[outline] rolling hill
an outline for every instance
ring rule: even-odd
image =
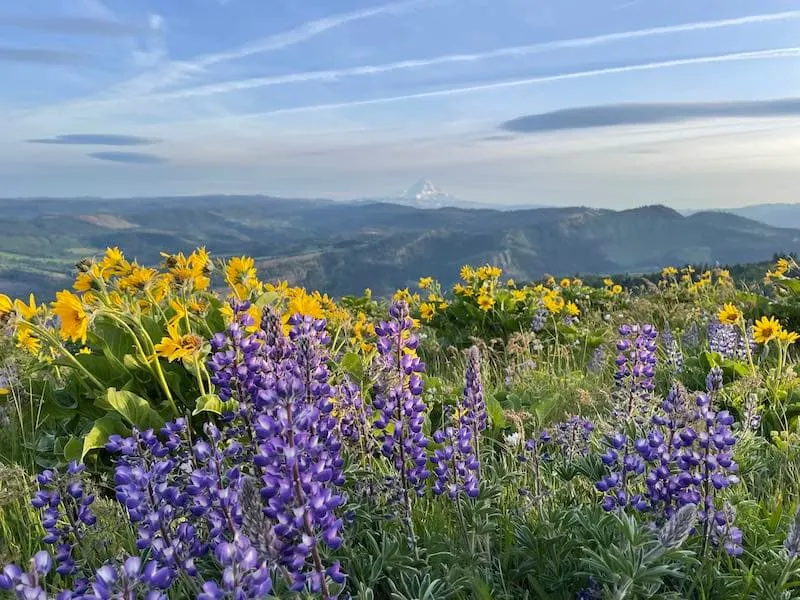
[[[686,216],[662,205],[619,211],[577,207],[506,211],[447,207],[421,209],[394,203],[349,204],[318,199],[290,199],[261,196],[205,196],[112,200],[78,199],[0,200],[0,291],[16,296],[31,291],[46,295],[70,285],[75,263],[84,257],[100,254],[107,245],[119,245],[129,257],[150,265],[160,262],[159,251],[186,251],[203,244],[216,256],[249,255],[255,257],[263,279],[283,279],[338,295],[360,292],[369,284],[377,295],[406,285],[425,273],[449,283],[463,262],[500,264],[511,278],[532,279],[547,273],[588,274],[650,272],[666,264],[751,262],[769,259],[774,253],[800,250],[800,230],[774,227],[733,214],[705,211]]]

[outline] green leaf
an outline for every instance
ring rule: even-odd
[[[110,436],[114,434],[125,435],[129,435],[129,430],[124,424],[118,415],[114,414],[109,414],[95,421],[92,428],[83,440],[83,447],[80,457],[82,461],[87,454],[93,450],[104,448]]]
[[[206,394],[196,399],[196,406],[192,413],[193,416],[205,412],[209,412],[220,416],[224,413],[234,409],[236,404],[235,400],[226,401],[222,401],[220,397],[216,394]]]
[[[141,320],[142,325],[148,336],[154,344],[159,344],[164,336],[164,331],[159,323],[151,317],[143,316]]]
[[[95,320],[91,329],[88,334],[88,339],[92,347],[99,347],[107,359],[121,361],[123,356],[134,348],[134,341],[132,336],[116,322],[107,319],[100,316]]]
[[[357,382],[361,382],[364,377],[364,367],[361,359],[356,353],[350,352],[344,355],[340,361],[340,366],[343,371],[350,376],[350,378]]]
[[[63,454],[66,461],[69,462],[74,460],[77,461],[81,460],[82,456],[83,442],[78,438],[72,435],[69,440],[65,445],[63,449]]]
[[[153,428],[156,429],[164,425],[164,419],[150,405],[146,400],[135,394],[129,391],[110,388],[107,391],[106,398],[108,402],[116,412],[120,414],[127,422],[141,429]]]
[[[486,400],[486,405],[487,413],[490,418],[492,425],[495,429],[501,429],[505,427],[506,421],[502,406],[494,396],[488,396]]]

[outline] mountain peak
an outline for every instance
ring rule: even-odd
[[[423,202],[428,199],[440,196],[448,196],[441,191],[428,179],[421,179],[401,193],[401,198],[408,200],[414,200],[419,202]]]

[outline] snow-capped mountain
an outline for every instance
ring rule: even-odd
[[[430,181],[426,179],[422,179],[402,192],[397,199],[403,203],[407,204],[420,208],[464,207],[465,203],[455,197],[440,190]]]

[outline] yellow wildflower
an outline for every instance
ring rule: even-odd
[[[790,344],[794,343],[800,338],[800,334],[782,329],[777,336],[778,341],[786,342]]]
[[[488,312],[493,307],[495,303],[495,299],[491,296],[482,294],[477,299],[479,308],[484,311]]]
[[[757,320],[753,326],[753,337],[756,343],[765,344],[774,339],[780,334],[782,327],[778,321],[773,317],[763,316],[761,319]]]
[[[421,304],[419,308],[420,315],[424,321],[429,322],[433,317],[435,312],[435,308],[433,304],[425,302]]]
[[[571,280],[568,278],[564,278],[559,282],[560,287],[564,288],[568,288],[571,284]]]
[[[578,287],[582,286],[583,285],[583,281],[579,278],[574,278],[572,282],[572,285]]]
[[[612,287],[611,291],[613,295],[618,295],[622,293],[622,286],[618,284],[616,284]]]
[[[85,354],[87,355],[92,354],[92,350],[89,348],[85,346],[83,346],[79,351],[78,353],[81,354]]]
[[[181,335],[178,328],[178,323],[174,322],[168,324],[168,335],[162,338],[161,342],[153,347],[158,355],[167,359],[171,362],[196,355],[202,348],[203,340],[200,336],[191,333],[186,335]]]
[[[614,284],[613,280],[609,278],[604,278],[603,281],[604,286],[608,287],[612,287]]]
[[[99,282],[104,281],[104,278],[101,265],[94,263],[90,265],[88,270],[79,272],[73,285],[73,289],[78,292],[87,292],[93,289],[99,289]]]
[[[468,265],[463,265],[460,270],[460,276],[463,281],[467,282],[471,282],[475,277],[475,273],[472,267]]]
[[[142,267],[135,263],[131,265],[129,273],[120,279],[118,285],[120,290],[127,292],[142,291],[153,283],[157,275],[157,270],[150,268]]]
[[[297,314],[305,316],[310,316],[315,319],[321,319],[325,317],[321,304],[319,300],[301,288],[297,288],[297,291],[293,293],[287,306],[287,318]]]
[[[56,293],[56,301],[52,303],[52,311],[60,320],[60,335],[62,339],[69,339],[74,342],[78,342],[85,343],[87,334],[89,319],[79,297],[67,290],[64,290]]]
[[[393,296],[393,301],[398,302],[402,301],[409,302],[411,299],[411,295],[407,287],[403,289],[400,289],[395,292]]]
[[[29,300],[27,304],[20,299],[14,300],[14,306],[16,313],[26,321],[30,321],[35,318],[40,309],[35,302],[34,294],[32,292],[29,296]]]
[[[776,261],[775,269],[774,273],[778,276],[782,276],[789,270],[790,264],[788,260],[784,258],[781,258]]]
[[[526,294],[525,290],[513,290],[511,293],[512,299],[516,302],[524,302],[526,298]]]
[[[447,309],[449,305],[449,303],[445,301],[443,301],[439,303],[438,308],[441,311],[443,311]]]
[[[99,264],[101,276],[105,279],[112,276],[124,276],[129,272],[131,265],[125,258],[121,250],[117,247],[108,247],[104,255]]]
[[[579,316],[580,314],[580,310],[578,306],[573,302],[568,302],[566,305],[566,310],[569,315],[574,316]]]
[[[433,283],[433,281],[432,277],[421,277],[418,282],[418,286],[422,289],[428,289]]]
[[[512,288],[516,286],[516,283],[514,279],[513,278],[509,278],[506,282],[506,286],[510,288]]]
[[[224,270],[226,282],[238,299],[245,299],[249,297],[251,292],[257,289],[258,285],[257,275],[254,263],[254,259],[250,257],[243,256],[231,258],[227,263]]]
[[[554,287],[556,283],[554,277],[549,275],[545,282],[545,285],[549,287]]]
[[[5,316],[9,314],[13,311],[14,306],[12,301],[10,297],[4,294],[0,294],[0,316]]]
[[[662,276],[666,278],[667,277],[669,277],[677,275],[678,271],[674,266],[668,266],[663,269],[662,270]]]
[[[35,355],[39,352],[41,345],[40,340],[32,335],[29,326],[18,329],[16,338],[18,347],[25,350],[31,354]]]
[[[731,303],[726,303],[718,313],[718,320],[722,323],[732,325],[738,323],[742,316],[741,311]]]

